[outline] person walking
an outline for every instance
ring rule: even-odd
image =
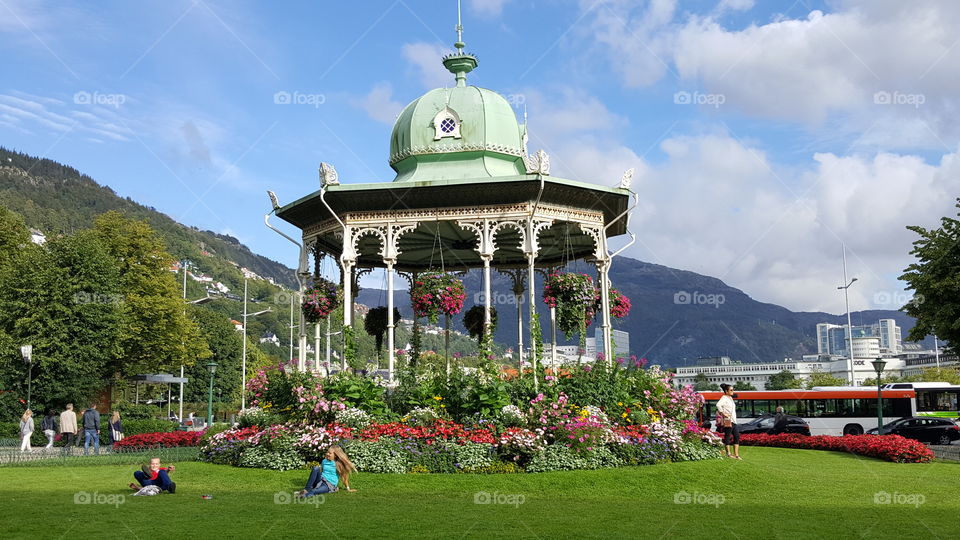
[[[89,455],[89,447],[92,438],[95,448],[95,453],[99,456],[100,445],[99,440],[100,418],[100,414],[96,409],[98,404],[94,403],[83,413],[82,419],[84,432],[84,455]]]
[[[112,416],[109,422],[110,436],[110,443],[113,445],[123,439],[123,432],[120,414],[119,411],[114,410]]]
[[[724,436],[725,454],[734,459],[741,459],[739,453],[740,433],[737,425],[736,406],[733,397],[733,386],[725,383],[720,385],[724,394],[718,401],[716,406],[721,419]]]
[[[77,417],[72,403],[68,403],[65,410],[60,415],[60,432],[64,441],[63,452],[70,452],[71,446],[78,444],[77,435],[78,428],[77,423]]]
[[[23,453],[32,451],[31,438],[34,428],[33,412],[29,409],[27,409],[22,416],[19,426],[19,431],[21,439],[21,444],[20,451]]]
[[[787,427],[789,420],[782,406],[778,406],[775,411],[774,425],[768,433],[772,435],[787,433]]]
[[[48,450],[53,448],[54,441],[56,434],[56,417],[52,410],[48,409],[46,414],[41,423],[41,429],[48,440],[48,444],[44,449]]]

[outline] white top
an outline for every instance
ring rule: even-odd
[[[724,395],[717,401],[717,410],[725,416],[723,417],[729,417],[734,425],[737,423],[736,406],[732,397],[728,395]]]

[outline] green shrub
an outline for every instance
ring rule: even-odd
[[[252,468],[259,468],[282,471],[302,468],[305,464],[304,459],[294,450],[290,449],[288,450],[276,451],[260,446],[253,446],[244,450],[240,456],[237,466]]]
[[[245,428],[255,426],[264,429],[271,425],[281,423],[281,418],[277,415],[258,408],[246,409],[237,417],[238,428]]]
[[[506,462],[497,460],[488,465],[474,468],[463,468],[458,470],[459,473],[480,474],[507,474],[522,473],[523,469],[513,462]]]
[[[672,453],[672,457],[674,461],[694,461],[710,459],[719,459],[722,455],[722,448],[699,440],[685,440],[681,445],[680,449]]]
[[[167,432],[171,432],[176,430],[178,423],[173,421],[156,419],[134,419],[130,420],[122,419],[121,422],[123,430],[124,436],[129,436],[144,433]],[[109,433],[109,427],[106,422],[102,422],[101,433]]]
[[[575,453],[571,449],[561,445],[550,445],[542,450],[534,454],[526,468],[527,472],[545,472],[561,470],[569,470],[582,469],[586,468],[586,462],[582,455]]]
[[[361,441],[355,440],[344,444],[344,449],[358,470],[366,472],[401,474],[407,472],[410,462],[410,454],[394,441]]]
[[[167,415],[164,409],[155,405],[143,404],[136,404],[123,402],[114,404],[112,410],[119,411],[124,423],[128,420],[167,418]],[[81,415],[78,412],[78,417]]]

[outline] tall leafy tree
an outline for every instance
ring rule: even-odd
[[[200,327],[202,336],[209,346],[212,356],[187,368],[185,374],[189,379],[184,392],[184,401],[197,402],[205,402],[208,398],[210,376],[206,364],[212,361],[217,363],[217,369],[214,378],[214,396],[227,401],[240,400],[241,385],[242,334],[236,330],[229,318],[213,310],[202,307],[192,307],[190,315]],[[248,364],[248,373],[256,371],[250,369],[252,364]],[[248,361],[252,358],[248,347]]]
[[[697,374],[694,378],[694,390],[699,391],[719,391],[720,389],[719,385],[715,383],[709,381],[707,375],[701,372]]]
[[[906,227],[920,236],[914,241],[911,253],[917,260],[906,268],[900,279],[908,283],[907,289],[914,291],[914,299],[901,309],[916,319],[916,323],[909,333],[908,340],[919,341],[933,333],[948,341],[951,349],[956,353],[960,338],[960,220],[943,216],[939,229],[928,229],[918,226]],[[960,197],[955,205],[960,209]]]
[[[806,383],[807,389],[811,389],[816,386],[843,386],[847,384],[846,380],[837,377],[828,372],[813,372],[810,376]]]
[[[784,370],[771,376],[765,386],[767,390],[775,390],[798,389],[803,388],[803,382],[801,379],[797,379],[793,373],[787,370]]]
[[[742,381],[738,380],[734,385],[734,391],[754,391],[758,389],[751,383],[747,381]]]
[[[180,291],[173,273],[168,272],[174,258],[167,252],[161,239],[146,222],[127,218],[118,212],[111,211],[101,215],[95,221],[93,230],[114,260],[119,270],[122,299],[123,324],[120,339],[124,361],[122,371],[124,375],[170,370],[207,358],[211,353],[201,334],[197,323],[187,316]]]

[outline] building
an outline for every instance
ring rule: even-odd
[[[614,355],[613,358],[624,358],[629,357],[630,353],[629,342],[629,332],[618,330],[612,330],[612,335]],[[605,347],[603,341],[601,329],[595,329],[595,335],[593,339],[594,344],[592,357],[596,357],[598,352],[606,355]],[[588,344],[588,352],[589,350],[589,342]]]
[[[44,245],[46,242],[46,238],[45,234],[37,229],[31,228],[29,230],[31,237],[31,242],[38,245]]]
[[[280,345],[280,341],[278,337],[273,333],[268,331],[263,334],[259,340],[260,344],[267,343],[272,344],[278,346]]]
[[[848,358],[843,357],[816,355],[804,355],[801,361],[786,359],[781,362],[753,364],[743,364],[726,357],[699,359],[694,366],[677,368],[676,384],[684,385],[693,384],[697,375],[703,373],[708,381],[716,384],[743,381],[751,384],[759,390],[764,390],[771,376],[784,371],[789,371],[799,378],[807,379],[815,373],[828,373],[841,379],[847,379],[849,370]],[[922,370],[934,367],[957,366],[957,357],[940,355],[939,359],[933,351],[914,352],[908,354],[882,357],[887,363],[884,369],[884,375],[907,376],[919,374]],[[871,361],[881,355],[877,354],[871,358],[859,358],[855,356],[853,360],[853,386],[861,386],[866,379],[874,379],[876,375]],[[870,342],[862,345],[870,350],[876,350],[879,338],[870,338]],[[860,346],[855,340],[854,348],[855,354]]]
[[[903,351],[902,334],[901,329],[894,319],[881,319],[877,323],[869,325],[851,326],[853,339],[870,337],[879,339],[880,353],[899,354]],[[818,355],[834,355],[847,356],[847,326],[827,323],[818,323],[817,331]]]

